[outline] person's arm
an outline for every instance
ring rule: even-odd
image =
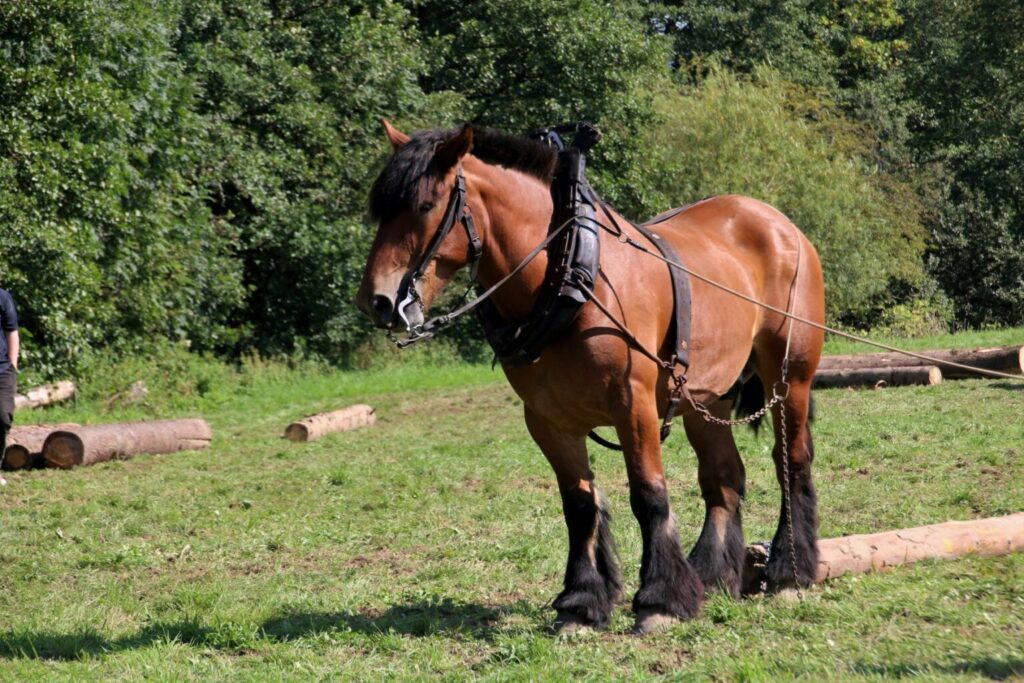
[[[17,371],[20,347],[20,338],[19,331],[16,329],[6,333],[6,339],[8,350],[8,359]]]

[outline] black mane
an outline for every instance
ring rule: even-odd
[[[418,132],[392,156],[374,183],[370,195],[370,216],[377,221],[388,220],[405,208],[414,206],[420,201],[423,185],[434,170],[431,166],[437,147],[457,131],[431,130]],[[533,140],[488,129],[474,127],[471,154],[485,162],[521,171],[549,183],[552,179],[558,155],[553,149]]]

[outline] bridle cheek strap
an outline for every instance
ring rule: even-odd
[[[469,245],[470,257],[469,263],[472,282],[476,283],[480,259],[483,253],[482,242],[476,229],[469,206],[466,202],[466,181],[460,166],[456,174],[456,181],[440,225],[420,259],[415,269],[404,277],[399,290],[399,302],[396,308],[396,314],[405,324],[407,329],[412,329],[405,309],[412,305],[419,305],[422,311],[424,306],[416,285],[424,276],[431,262],[458,220],[465,228]]]

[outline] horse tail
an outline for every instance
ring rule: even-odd
[[[741,386],[734,404],[734,415],[738,420],[756,413],[765,407],[765,391],[763,382],[757,374],[753,374]],[[815,400],[812,392],[810,399],[808,413],[808,421],[813,422],[815,418]],[[760,428],[763,416],[749,423],[749,427],[757,434]]]

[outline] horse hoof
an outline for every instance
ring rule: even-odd
[[[799,602],[801,598],[801,591],[794,587],[779,587],[768,591],[773,599],[785,602]]]
[[[675,625],[680,623],[680,619],[674,616],[660,612],[642,610],[637,616],[633,629],[633,633],[637,635],[647,635],[662,632]]]
[[[553,626],[554,633],[559,636],[571,636],[583,634],[591,632],[595,630],[594,625],[586,621],[577,615],[569,613],[561,613],[557,616]]]

